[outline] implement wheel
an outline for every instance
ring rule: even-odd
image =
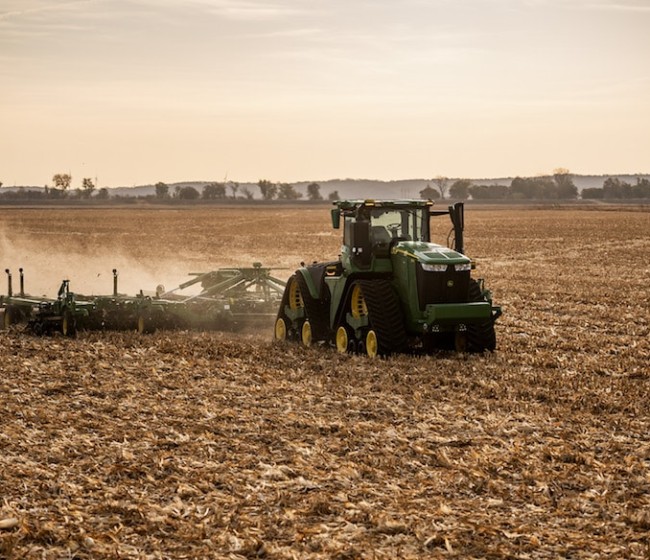
[[[304,346],[310,346],[312,343],[312,329],[309,320],[307,320],[302,324],[301,335],[301,340]]]
[[[61,324],[61,332],[63,336],[70,337],[74,336],[76,333],[76,329],[75,318],[69,310],[65,310],[62,317]]]
[[[366,353],[369,357],[373,358],[377,356],[379,351],[379,345],[376,332],[372,329],[367,332],[365,339],[365,347]]]
[[[348,330],[345,326],[339,326],[336,332],[335,340],[336,344],[337,351],[340,353],[346,353],[350,351],[351,341]]]
[[[280,341],[285,341],[287,338],[287,326],[283,318],[278,318],[275,323],[274,336],[275,340]]]
[[[11,319],[10,315],[9,308],[7,308],[2,311],[2,325],[1,325],[4,330],[8,329],[11,324]]]
[[[136,326],[136,330],[138,334],[151,334],[155,332],[157,326],[161,321],[161,314],[154,312],[150,313],[140,313],[138,316]]]
[[[22,319],[22,313],[20,309],[16,306],[11,305],[4,308],[4,314],[2,326],[5,329],[7,329],[13,325],[20,322]]]

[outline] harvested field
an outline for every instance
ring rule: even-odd
[[[498,352],[483,356],[444,353],[426,358],[404,356],[381,360],[339,355],[334,350],[272,344],[271,330],[241,334],[165,332],[142,336],[131,333],[81,333],[76,339],[31,337],[14,330],[0,332],[0,390],[3,412],[0,433],[0,558],[58,559],[257,558],[650,558],[650,211],[646,209],[469,209],[466,215],[466,247],[505,313],[497,324]],[[0,217],[0,266],[26,269],[28,291],[52,294],[65,275],[77,292],[110,291],[110,268],[120,268],[123,291],[181,282],[188,271],[260,262],[289,274],[299,261],[328,259],[339,253],[340,237],[330,229],[327,208],[104,209],[4,209]]]

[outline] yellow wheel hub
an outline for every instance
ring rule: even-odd
[[[304,346],[310,346],[312,342],[312,330],[309,321],[304,321],[301,331],[301,339]]]
[[[351,300],[351,315],[356,319],[367,316],[368,314],[367,306],[363,295],[361,287],[359,284],[355,284],[352,291]]]
[[[343,326],[339,326],[336,333],[336,348],[339,353],[346,353],[348,348],[349,343],[348,330]]]
[[[275,340],[282,341],[286,340],[287,334],[286,322],[282,318],[278,318],[275,325],[275,330],[274,332],[275,336]]]
[[[366,352],[369,357],[376,357],[378,353],[378,345],[377,336],[374,330],[369,330],[366,336],[365,344]]]
[[[289,288],[289,308],[293,310],[301,309],[304,307],[304,303],[298,282],[294,279],[291,280]]]

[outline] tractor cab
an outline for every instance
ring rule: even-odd
[[[452,223],[454,223],[454,213],[462,216],[462,205],[457,209],[455,205],[447,211],[432,212],[433,202],[427,200],[391,201],[354,200],[336,202],[336,207],[332,211],[332,223],[334,228],[340,228],[341,218],[343,218],[343,242],[341,257],[345,268],[366,270],[370,268],[375,270],[384,268],[386,263],[382,263],[381,259],[388,259],[397,244],[403,241],[425,243],[430,242],[429,216],[452,214]],[[462,238],[462,219],[458,219],[461,230],[456,233],[456,238]]]

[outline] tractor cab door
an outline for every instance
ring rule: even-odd
[[[349,250],[352,262],[356,267],[363,268],[368,268],[371,263],[372,257],[370,235],[370,221],[364,217],[359,217],[355,219],[346,217],[345,221],[344,236],[344,244]]]

